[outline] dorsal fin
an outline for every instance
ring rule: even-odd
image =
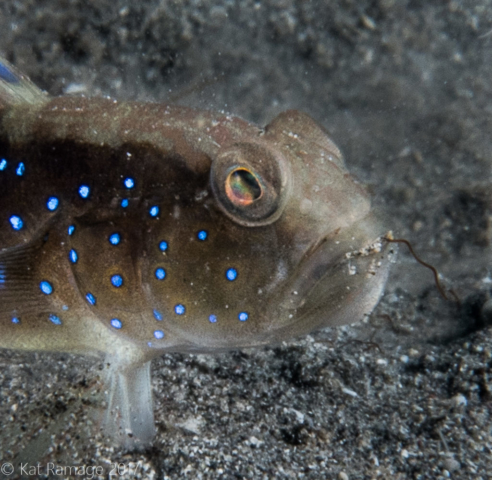
[[[0,110],[6,107],[22,104],[36,104],[48,102],[49,98],[48,95],[31,82],[28,77],[24,75],[0,55]]]

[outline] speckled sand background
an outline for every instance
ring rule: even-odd
[[[168,355],[153,364],[153,382],[158,435],[152,448],[136,454],[109,448],[82,431],[87,400],[97,385],[98,362],[68,355],[0,353],[0,462],[39,458],[44,469],[49,460],[58,465],[101,466],[108,473],[111,462],[136,463],[137,472],[126,471],[124,478],[291,479],[492,479],[492,308],[483,308],[491,290],[491,251],[492,1],[350,0],[305,2],[289,0],[250,1],[2,0],[0,4],[0,51],[53,95],[76,91],[132,99],[178,102],[203,108],[223,109],[263,125],[286,108],[301,108],[326,126],[342,149],[350,170],[374,192],[376,208],[386,210],[390,228],[412,241],[419,254],[438,267],[463,302],[460,309],[440,298],[432,284],[432,274],[417,265],[403,249],[380,306],[369,321],[357,327],[326,331],[271,348],[210,356]],[[41,428],[55,435],[48,455],[31,440]]]

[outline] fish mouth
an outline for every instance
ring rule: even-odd
[[[325,327],[354,323],[370,313],[376,305],[383,292],[390,266],[397,248],[385,239],[384,229],[380,221],[371,213],[363,219],[352,226],[326,236],[313,248],[308,251],[280,293],[275,311],[270,318],[275,319],[271,323],[271,335],[281,339],[304,334]]]

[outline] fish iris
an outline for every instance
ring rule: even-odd
[[[262,189],[256,176],[248,170],[243,168],[238,168],[231,172],[226,179],[225,188],[226,195],[233,204],[244,207],[251,205],[255,201],[259,199],[262,195]]]

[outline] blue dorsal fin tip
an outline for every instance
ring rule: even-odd
[[[11,70],[2,63],[0,63],[0,79],[1,79],[8,83],[18,83],[20,80]]]
[[[0,109],[21,104],[37,104],[49,102],[49,97],[31,82],[27,77],[22,74],[4,58],[0,56]]]

